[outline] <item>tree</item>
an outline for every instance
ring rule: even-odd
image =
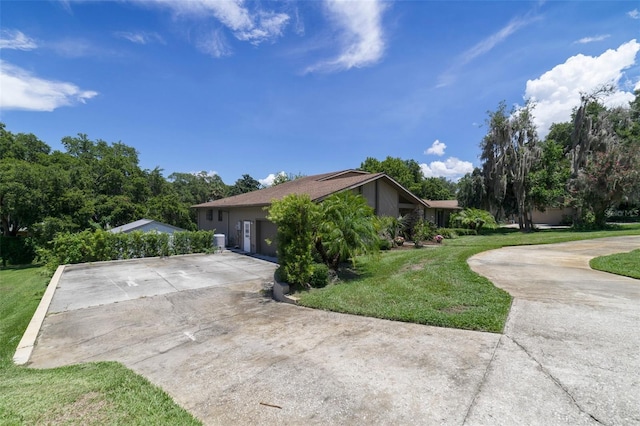
[[[635,134],[638,121],[635,109],[638,95],[628,108],[616,108],[608,109],[600,104],[599,97],[610,92],[609,87],[588,95],[583,95],[580,106],[574,115],[573,124],[571,158],[571,178],[569,182],[570,203],[576,210],[574,224],[581,226],[592,224],[599,228],[606,226],[606,210],[623,201],[636,200],[640,198],[640,141]]]
[[[421,186],[420,195],[422,198],[430,200],[449,200],[455,198],[455,192],[456,184],[443,177],[432,177],[423,179]]]
[[[482,170],[477,167],[470,173],[468,173],[459,180],[457,185],[458,187],[456,194],[457,201],[461,207],[468,208],[489,209],[485,187],[485,181]]]
[[[382,161],[378,161],[377,159],[369,157],[361,164],[360,169],[370,173],[384,173],[412,192],[419,196],[420,186],[423,178],[421,170],[417,162],[413,160],[404,160],[394,157],[388,156]]]
[[[236,181],[234,185],[229,188],[229,196],[237,195],[254,191],[260,189],[261,185],[258,181],[253,178],[248,174],[243,174],[241,178]]]
[[[318,224],[315,243],[316,249],[325,263],[333,269],[337,269],[340,263],[350,259],[355,262],[355,256],[377,252],[378,246],[378,230],[375,225],[375,216],[374,211],[367,203],[365,198],[350,191],[346,191],[332,195],[324,200],[320,206],[321,219]]]
[[[563,205],[566,197],[566,187],[570,174],[570,166],[569,161],[564,154],[564,146],[551,138],[551,133],[540,146],[541,152],[540,158],[533,166],[530,173],[530,194],[532,202],[535,208],[542,211],[549,207],[559,207]]]
[[[307,176],[301,173],[295,174],[294,174],[281,172],[276,175],[272,184],[272,186],[275,186],[280,184],[298,179]]]
[[[489,208],[496,218],[503,217],[510,212],[508,208],[510,195],[515,202],[514,214],[517,213],[519,228],[528,232],[533,226],[531,217],[532,203],[531,197],[528,192],[529,184],[529,173],[539,154],[537,133],[533,124],[532,113],[533,105],[529,102],[523,107],[507,112],[505,103],[501,102],[495,112],[489,112],[488,126],[489,130],[481,144],[481,158],[483,162],[483,173],[488,204]]]

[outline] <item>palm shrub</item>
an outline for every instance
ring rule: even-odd
[[[450,226],[456,228],[465,228],[479,231],[483,228],[496,229],[498,226],[493,216],[489,211],[473,208],[468,208],[453,214],[450,219]]]
[[[374,211],[367,203],[365,198],[350,191],[345,191],[333,195],[324,200],[320,206],[322,219],[317,229],[316,240],[316,248],[327,265],[333,269],[337,269],[340,263],[350,259],[355,263],[355,258],[359,255],[378,252],[378,229]]]

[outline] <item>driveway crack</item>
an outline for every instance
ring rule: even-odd
[[[536,363],[545,376],[546,376],[562,390],[569,398],[578,409],[582,413],[588,416],[593,420],[599,424],[606,425],[606,423],[596,417],[592,414],[585,410],[575,398],[567,387],[563,385],[561,381],[557,378],[536,359],[527,349],[527,348],[512,337],[505,335],[503,336],[510,340],[524,352],[532,361]]]
[[[493,349],[493,352],[491,358],[488,362],[481,380],[480,381],[469,406],[462,421],[462,425],[466,424],[469,417],[473,408],[476,404],[477,400],[486,381],[491,367],[493,363],[497,353],[498,348],[499,348],[503,338],[506,335],[501,335],[500,339],[497,342]]]

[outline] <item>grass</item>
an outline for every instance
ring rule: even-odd
[[[616,226],[606,231],[581,232],[569,230],[546,230],[525,234],[511,229],[501,228],[484,235],[463,237],[446,241],[440,246],[430,246],[418,249],[385,252],[375,257],[358,259],[355,277],[343,279],[337,284],[296,294],[300,304],[308,307],[393,320],[447,327],[494,332],[502,332],[511,305],[511,296],[495,286],[488,280],[471,271],[466,261],[470,257],[480,252],[507,246],[554,243],[613,236],[640,235],[640,224]]]
[[[44,292],[48,280],[42,272],[42,267],[0,269],[0,425],[40,424],[93,425],[125,424],[130,425],[165,424],[196,425],[201,424],[191,414],[175,404],[165,392],[117,362],[91,363],[52,369],[34,369],[15,366],[12,361],[13,354]]]
[[[637,279],[640,279],[640,249],[638,249],[633,251],[625,253],[621,253],[595,258],[590,261],[590,265],[593,269],[625,276]]]

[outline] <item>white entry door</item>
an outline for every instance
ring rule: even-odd
[[[244,221],[243,228],[244,229],[243,234],[244,238],[243,239],[244,243],[243,244],[243,249],[246,253],[251,251],[251,222],[249,221]]]

